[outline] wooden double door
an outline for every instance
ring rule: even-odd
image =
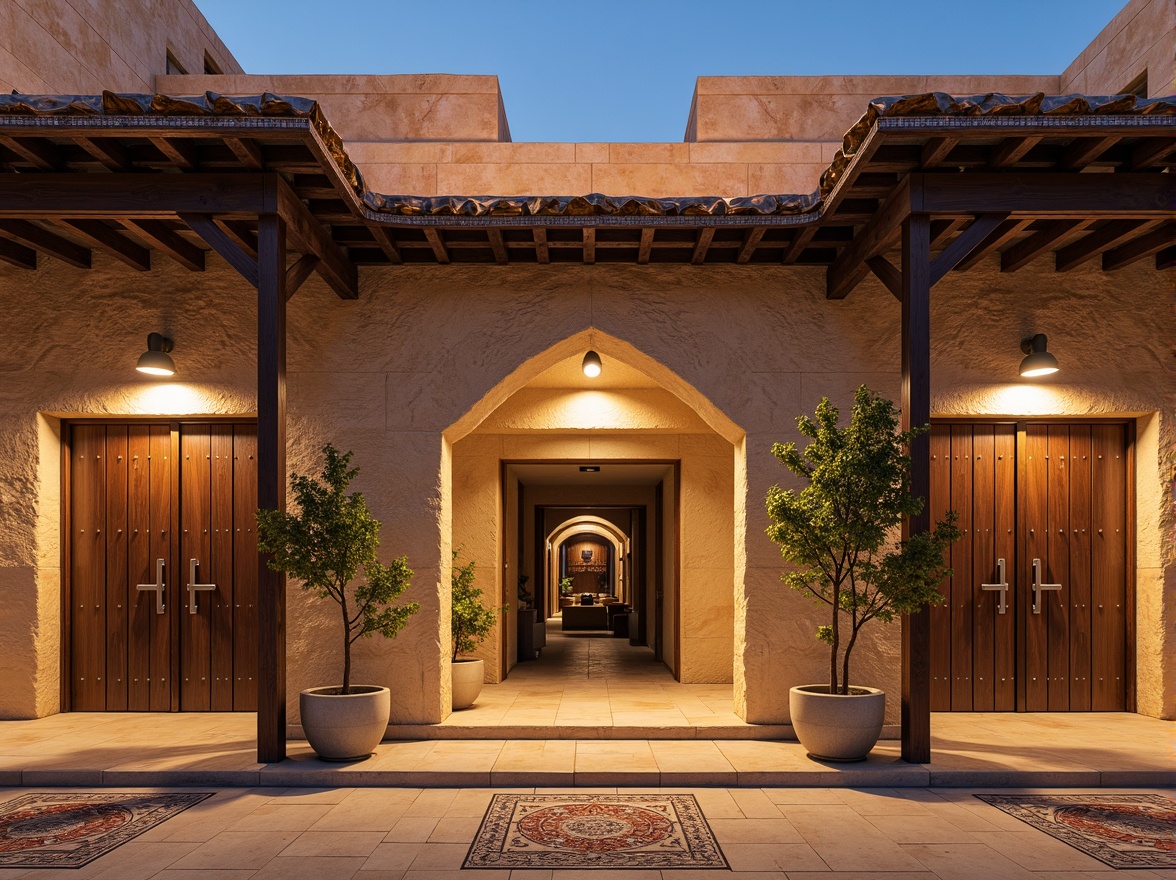
[[[1129,709],[1132,695],[1129,674],[1131,427],[1121,423],[936,423],[931,429],[931,513],[934,521],[950,508],[958,511],[963,537],[950,549],[953,576],[940,587],[947,601],[931,609],[931,706],[933,711],[1123,711]]]
[[[255,424],[203,423],[85,423],[72,423],[66,437],[65,463],[66,609],[68,685],[64,708],[80,711],[255,711],[257,699],[257,473]]]

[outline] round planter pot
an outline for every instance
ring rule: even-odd
[[[389,722],[390,708],[390,693],[388,688],[376,686],[352,686],[350,695],[341,695],[339,686],[307,689],[300,692],[300,710],[302,726],[311,746],[322,759],[334,761],[358,760],[370,756],[382,738]]]
[[[470,659],[452,661],[452,709],[457,710],[466,709],[473,705],[482,689],[484,677],[484,661],[480,659]]]
[[[879,738],[885,714],[885,693],[878,689],[853,687],[849,695],[829,694],[827,684],[791,687],[789,698],[791,723],[799,740],[811,757],[831,761],[857,761],[864,760]]]

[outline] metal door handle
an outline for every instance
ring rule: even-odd
[[[1034,592],[1034,599],[1032,607],[1032,614],[1041,614],[1041,593],[1047,591],[1062,591],[1062,584],[1046,584],[1041,582],[1042,574],[1042,567],[1040,558],[1034,558],[1032,563],[1033,569],[1033,583],[1032,588]]]
[[[999,583],[989,584],[982,583],[980,586],[983,591],[999,591],[998,614],[1005,615],[1007,608],[1007,592],[1009,588],[1006,576],[1006,560],[1000,557],[997,562],[998,577]]]
[[[190,558],[190,575],[189,582],[186,586],[189,593],[189,614],[193,615],[197,614],[196,592],[200,591],[212,591],[217,588],[217,584],[205,584],[197,583],[197,574],[198,560],[195,558]]]
[[[152,584],[139,584],[135,586],[138,591],[154,591],[156,594],[156,613],[161,615],[165,613],[164,596],[165,585],[163,577],[164,573],[165,561],[163,558],[158,558],[156,562],[156,581]]]

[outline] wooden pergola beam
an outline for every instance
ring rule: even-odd
[[[595,263],[597,242],[596,239],[596,231],[595,227],[584,227],[582,235],[583,247],[583,262],[590,265]]]
[[[1007,220],[998,226],[990,235],[955,267],[960,271],[966,271],[978,263],[996,249],[1000,247],[1017,235],[1033,221],[1028,218],[1018,218],[1020,219]]]
[[[198,170],[199,162],[195,146],[181,139],[162,137],[153,137],[149,139],[153,146],[180,170],[190,172]]]
[[[314,271],[319,259],[315,254],[304,254],[286,269],[285,294],[287,301],[291,298]]]
[[[942,215],[1008,212],[1014,217],[1021,216],[1093,219],[1117,217],[1170,217],[1176,200],[1176,174],[1145,174],[1032,173],[1028,172],[997,173],[911,175],[921,178],[923,187],[921,209],[933,215]]]
[[[403,255],[399,246],[394,237],[393,231],[389,228],[378,224],[370,224],[368,228],[376,243],[391,263],[399,265],[403,263]]]
[[[167,226],[162,220],[147,220],[129,220],[128,225],[136,234],[145,239],[152,245],[189,270],[202,272],[205,268],[205,252]]]
[[[200,214],[181,214],[180,218],[214,250],[255,288],[258,286],[258,260],[245,252],[239,245],[210,215]]]
[[[153,174],[113,174],[40,173],[0,175],[0,217],[36,219],[79,218],[172,218],[181,213],[214,213],[223,218],[248,219],[276,209],[275,175],[233,173]]]
[[[693,250],[691,262],[695,265],[700,265],[705,262],[706,256],[716,231],[714,227],[704,227],[699,230]]]
[[[1012,245],[1001,253],[1001,272],[1015,272],[1035,259],[1045,251],[1050,249],[1066,238],[1079,231],[1092,221],[1063,219],[1050,221],[1041,229]]]
[[[546,264],[550,262],[550,255],[546,228],[541,226],[535,226],[532,231],[534,245],[537,263]]]
[[[817,230],[816,223],[798,229],[782,256],[782,263],[786,265],[794,264],[811,241]]]
[[[1122,268],[1145,257],[1163,250],[1176,241],[1176,222],[1170,222],[1151,232],[1139,237],[1103,254],[1102,259],[1102,271],[1111,271]]]
[[[654,241],[655,229],[652,227],[646,227],[641,229],[641,236],[638,251],[638,265],[648,265],[650,256]]]
[[[509,261],[507,250],[501,230],[495,227],[491,227],[487,229],[487,238],[495,257],[496,262],[500,265],[507,265]]]
[[[1055,258],[1055,269],[1059,272],[1068,271],[1115,247],[1131,236],[1145,232],[1164,221],[1115,220],[1092,232],[1075,242],[1057,250]]]
[[[13,220],[0,220],[0,235],[18,243],[32,248],[75,267],[87,269],[91,268],[92,259],[90,250],[29,221],[15,219]]]
[[[225,137],[225,143],[245,168],[256,171],[264,170],[265,160],[261,147],[254,141],[246,138]]]
[[[936,257],[932,260],[930,276],[932,286],[960,264],[969,254],[983,243],[1008,217],[1005,213],[981,214]]]
[[[1060,164],[1061,168],[1068,171],[1077,171],[1087,166],[1121,140],[1121,134],[1112,135],[1093,137],[1080,137],[1071,142],[1064,150]]]
[[[73,139],[82,149],[108,170],[117,173],[130,171],[133,164],[127,151],[117,141],[107,138],[91,138],[78,136]]]
[[[80,237],[94,247],[103,251],[123,263],[138,271],[149,271],[151,267],[150,251],[129,239],[100,219],[81,218],[83,219],[67,219],[60,221],[73,234]]]
[[[58,171],[63,167],[60,152],[51,142],[40,138],[15,137],[6,135],[0,135],[0,146],[4,147],[40,171]]]
[[[826,277],[826,298],[831,299],[844,298],[865,276],[870,270],[865,261],[883,251],[899,234],[903,221],[911,212],[916,190],[920,185],[924,175],[912,175],[903,179],[894,192],[879,208],[875,215],[840,253],[829,268]],[[928,225],[928,242],[930,233]]]
[[[1155,268],[1162,271],[1176,268],[1176,246],[1171,246],[1160,251],[1156,254],[1155,261]]]
[[[316,270],[341,299],[358,299],[358,273],[344,252],[333,240],[325,228],[293,190],[280,176],[274,176],[277,186],[277,197],[278,211],[286,225],[287,234],[306,251],[319,257]]]
[[[0,239],[0,261],[4,262],[22,269],[33,270],[37,269],[37,252],[33,249],[5,239]]]
[[[766,227],[752,227],[744,233],[736,259],[736,263],[741,264],[748,263],[767,230]]]
[[[994,149],[988,165],[993,168],[1004,168],[1014,165],[1042,140],[1041,136],[1021,136],[1006,138]]]
[[[439,230],[433,227],[425,227],[423,231],[428,242],[434,253],[435,258],[439,264],[447,264],[451,261],[444,241]]]
[[[895,267],[885,256],[877,255],[866,260],[866,264],[874,274],[894,297],[901,302],[903,297],[901,271]]]
[[[939,136],[929,138],[923,146],[920,159],[920,167],[924,169],[932,169],[940,167],[946,158],[959,142],[960,138],[956,136]]]

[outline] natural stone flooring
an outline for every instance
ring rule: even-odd
[[[474,877],[484,880],[617,880],[683,880],[721,877],[740,880],[1110,880],[1114,873],[1106,865],[976,799],[970,789],[691,788],[733,870],[729,871],[459,870],[493,792],[485,789],[356,788],[248,788],[223,791],[78,870],[0,870],[0,877],[132,880],[303,880],[452,880]],[[1131,880],[1176,880],[1174,870],[1131,870]],[[660,789],[597,789],[608,794],[656,793]],[[520,788],[519,793],[558,793],[557,789]],[[0,788],[0,801],[21,792]]]

